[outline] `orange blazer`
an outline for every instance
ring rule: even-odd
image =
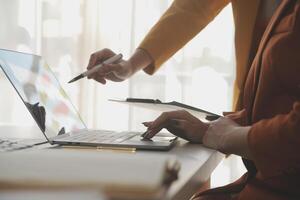
[[[212,21],[217,14],[227,5],[231,3],[232,5],[235,28],[236,70],[236,78],[234,88],[234,105],[236,109],[240,109],[242,106],[241,102],[245,79],[253,59],[250,54],[251,48],[252,35],[254,30],[256,17],[258,12],[259,5],[261,0],[175,0],[170,7],[153,27],[143,40],[139,46],[139,48],[146,50],[152,57],[154,61],[154,65],[150,66],[145,69],[147,73],[152,74],[159,69],[162,64],[173,55]]]
[[[245,125],[253,125],[249,132],[248,141],[250,150],[253,155],[253,161],[257,169],[251,168],[249,172],[256,175],[251,179],[243,190],[240,195],[240,199],[300,199],[300,0],[283,0],[273,17],[263,37],[247,78],[244,91],[244,102],[245,114],[242,118]]]
[[[252,125],[248,137],[248,142],[253,161],[245,160],[248,173],[235,183],[231,184],[227,186],[206,191],[204,194],[225,192],[228,191],[239,193],[237,199],[249,200],[270,199],[282,200],[293,199],[300,199],[300,0],[282,0],[282,2],[272,18],[266,30],[260,43],[258,51],[252,64],[246,80],[243,102],[244,109],[229,116],[242,125]]]
[[[249,59],[250,43],[259,0],[232,0],[236,27],[237,77],[237,87],[243,97],[238,108],[245,108],[229,117],[244,125],[252,125],[248,137],[249,147],[253,157],[253,161],[245,161],[248,173],[236,182],[225,187],[209,190],[203,193],[226,192],[230,191],[239,193],[238,199],[254,200],[259,199],[300,199],[300,66],[300,0],[283,0],[270,22],[260,44],[254,61],[248,66]],[[163,62],[171,56],[205,26],[229,1],[223,0],[175,0],[170,9],[165,13],[157,24],[152,29],[139,47],[148,51],[155,61],[154,66],[150,66],[145,70],[150,74],[156,71]]]

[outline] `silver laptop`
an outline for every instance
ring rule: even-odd
[[[0,49],[0,66],[22,100],[50,144],[55,144],[77,146],[92,146],[100,148],[131,148],[149,150],[168,150],[176,143],[176,137],[163,134],[159,134],[151,140],[143,140],[140,132],[133,132],[125,131],[119,132],[104,130],[88,130],[85,124],[76,110],[68,96],[51,70],[41,56],[17,52],[15,51]]]

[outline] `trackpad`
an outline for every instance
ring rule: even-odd
[[[128,140],[122,142],[121,144],[135,145],[142,146],[168,146],[173,142],[175,141],[177,137],[173,136],[156,136],[149,140],[148,139],[144,139],[139,135],[136,136]]]

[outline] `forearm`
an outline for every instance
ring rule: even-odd
[[[252,158],[249,148],[248,143],[248,134],[251,127],[249,126],[241,126],[237,124],[233,121],[225,117],[223,117],[211,123],[208,129],[203,138],[203,144],[208,147],[215,149],[227,154],[233,154],[241,156],[248,159]]]
[[[229,2],[229,0],[175,0],[172,4],[155,25],[154,25],[138,47],[144,49],[150,54],[154,61],[152,65],[151,65],[143,70],[149,74],[153,74],[160,66],[180,49],[204,28]]]
[[[141,49],[136,49],[135,51],[129,59],[130,60],[128,60],[130,64],[129,67],[131,67],[132,72],[131,76],[132,75],[137,72],[145,68],[153,63],[153,60],[151,56],[145,50]]]

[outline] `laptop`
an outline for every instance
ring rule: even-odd
[[[62,87],[52,71],[41,56],[18,52],[4,49],[0,49],[0,66],[8,79],[14,88],[39,127],[47,140],[52,145],[56,144],[70,146],[87,146],[101,148],[122,148],[127,148],[147,150],[168,150],[172,148],[176,142],[177,137],[167,134],[160,133],[150,140],[145,140],[141,138],[142,132],[99,130],[89,130],[72,103],[66,92]]]

